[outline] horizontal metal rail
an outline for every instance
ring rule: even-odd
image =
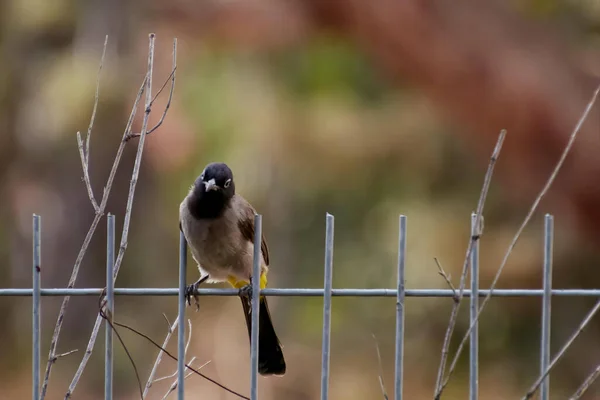
[[[324,288],[267,288],[260,291],[261,295],[281,297],[324,297]],[[332,289],[332,296],[337,297],[397,297],[397,289],[358,289],[347,288],[345,289]],[[178,288],[114,288],[114,294],[121,296],[178,296]],[[99,296],[103,288],[46,288],[41,290],[41,296]],[[495,289],[492,294],[493,297],[543,297],[544,289]],[[551,289],[551,295],[562,297],[600,297],[600,289]],[[449,289],[405,289],[405,297],[453,297],[454,293]],[[197,293],[202,296],[238,296],[238,289],[205,288],[200,288]],[[0,290],[0,296],[32,296],[33,290],[29,288],[5,288]],[[488,296],[489,289],[479,289],[479,297]],[[470,297],[471,291],[465,288],[464,297]]]

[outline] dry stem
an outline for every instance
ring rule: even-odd
[[[385,385],[383,377],[383,370],[381,357],[379,345],[376,337],[375,334],[372,334],[375,344],[379,370],[379,382],[382,393],[384,400],[388,400],[389,398]]]
[[[438,274],[443,277],[450,289],[452,290],[453,294],[453,298],[454,302],[459,302],[459,299],[457,294],[456,289],[452,283],[450,277],[444,270],[436,256],[435,258],[434,256],[434,260],[438,268]]]
[[[480,238],[482,231],[475,235],[471,235],[465,257],[459,287],[458,296],[454,303],[444,340],[436,384],[435,397],[436,400],[440,398],[443,387],[442,383],[451,339],[457,320],[460,304],[463,298],[470,257],[475,243]],[[476,210],[476,217],[475,226],[480,227],[482,214],[489,189],[495,164],[498,158],[506,135],[506,131],[502,130],[499,135],[495,148],[491,156]]]
[[[585,380],[582,384],[577,390],[569,399],[570,400],[576,400],[580,399],[594,382],[600,375],[600,363],[595,369]]]
[[[549,365],[543,373],[539,377],[526,394],[522,399],[525,400],[532,398],[540,384],[556,364],[563,356],[578,336],[580,335],[596,313],[600,310],[600,299],[586,316],[580,324],[575,332],[571,336],[553,359]],[[589,377],[584,384],[588,381]]]
[[[80,132],[77,132],[77,139],[80,157],[81,159],[84,176],[84,181],[88,192],[88,196],[96,214],[99,210],[99,207],[94,196],[89,176],[89,166],[90,144],[91,135],[96,115],[99,98],[100,77],[105,57],[108,40],[108,35],[106,35],[96,81],[96,86],[93,110],[87,132],[85,144],[85,152],[84,150],[83,141],[82,141]]]
[[[164,353],[161,349],[158,354],[154,364],[147,381],[143,394],[143,399],[146,397],[150,388],[154,382],[159,381],[154,379],[159,365],[162,359]],[[161,348],[166,348],[169,342],[171,337],[175,330],[178,326],[179,318],[175,319],[172,325],[169,322],[166,316],[163,315],[167,321],[168,327],[168,331]]]
[[[471,323],[467,331],[461,341],[451,364],[448,375],[439,391],[439,394],[447,384],[456,366],[458,359],[473,328],[491,297],[501,274],[518,240],[534,214],[544,196],[546,195],[555,179],[572,147],[577,135],[590,112],[597,98],[600,91],[600,86],[598,86],[576,126],[571,134],[562,154],[546,183],[536,198],[525,218],[515,235],[508,248],[493,280],[488,293],[484,299],[475,318]]]
[[[145,135],[142,136],[138,146],[134,166],[132,174],[123,227],[119,252],[115,263],[113,280],[115,280],[121,266],[126,249],[134,197],[141,164],[145,140]],[[142,132],[145,133],[147,129],[149,116],[151,111],[153,67],[154,59],[154,50],[155,36],[152,32],[149,36],[149,44],[147,73],[145,81],[145,105],[144,116],[142,124]],[[99,312],[87,348],[86,352],[70,385],[65,395],[65,399],[70,398],[89,360],[101,325],[102,318]],[[125,133],[120,149],[126,144],[125,139],[130,130]],[[174,64],[176,54],[174,51]]]
[[[173,392],[174,392],[177,387],[177,378],[171,385],[169,389],[165,395],[163,396],[163,400],[164,400]],[[201,370],[204,367],[210,363],[210,360],[205,363],[197,368],[197,370]],[[194,374],[194,372],[189,372],[188,374],[184,376],[184,380]],[[193,357],[188,364],[190,367],[194,361],[195,361],[196,357]],[[176,375],[178,371],[175,371],[175,372],[172,377]],[[186,369],[190,369],[187,366]]]
[[[156,99],[164,89],[169,81],[171,82],[169,97],[166,105],[162,115],[158,123],[151,129],[145,134],[149,135],[150,134],[160,127],[162,124],[170,107],[174,90],[175,84],[175,75],[177,66],[174,62],[173,68],[171,73],[160,89],[152,100],[150,104],[152,105]],[[135,133],[127,136],[125,139],[127,141],[133,138],[140,137],[140,133]],[[174,46],[174,54],[176,51],[176,44],[177,39],[175,39]]]
[[[80,267],[96,229],[104,213],[116,174],[119,165],[121,160],[125,144],[121,144],[118,150],[106,184],[101,202],[84,240],[76,259],[68,284],[67,288],[73,288],[76,282]],[[41,400],[45,398],[46,393],[52,366],[57,357],[56,350],[65,314],[71,297],[66,295],[62,302],[50,345],[49,354],[43,383],[40,396]],[[135,101],[125,130],[124,135],[131,131],[131,127],[134,119],[138,104],[144,89],[144,84],[142,84]]]

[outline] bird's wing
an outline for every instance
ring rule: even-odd
[[[236,199],[239,204],[238,226],[244,238],[254,244],[254,236],[255,232],[254,227],[254,221],[255,209],[242,197],[236,194]],[[266,265],[269,266],[269,254],[267,244],[264,235],[262,235],[261,246],[261,251]]]

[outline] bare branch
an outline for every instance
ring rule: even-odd
[[[579,335],[580,335],[596,313],[600,310],[600,299],[586,316],[580,324],[577,329],[566,342],[561,349],[553,359],[544,372],[540,376],[532,386],[527,393],[522,399],[525,400],[532,398],[540,384],[556,364],[563,356],[567,350],[572,344]],[[589,377],[586,381],[588,382]],[[589,383],[593,382],[593,380]]]
[[[109,324],[119,341],[131,363],[135,373],[136,379],[138,386],[140,397],[143,400],[143,395],[142,386],[137,367],[133,358],[130,353],[121,336],[119,332],[115,327],[113,323],[113,316],[106,307],[107,301],[105,292],[103,291],[99,298],[99,313],[106,322],[108,324]]]
[[[142,397],[142,399],[146,398],[149,390],[154,382],[159,381],[154,379],[163,355],[163,351],[161,349],[158,354],[154,364],[147,381]],[[170,325],[166,315],[164,313],[163,315],[168,325],[168,332],[163,342],[162,348],[166,348],[174,331],[178,326],[178,322],[179,322],[178,318],[174,321],[172,325]]]
[[[177,374],[178,371],[176,369],[172,374],[159,378],[158,378],[153,382],[157,382],[162,381],[168,379],[174,378]],[[197,357],[194,356],[188,363],[190,366],[194,363]],[[203,365],[206,365],[211,362],[210,361],[210,359],[208,362]]]
[[[434,260],[438,268],[438,274],[443,277],[450,289],[452,290],[453,294],[453,299],[455,302],[459,302],[459,300],[458,295],[454,286],[451,281],[450,276],[445,272],[436,256],[435,258],[434,256]]]
[[[165,395],[164,395],[162,400],[165,400],[170,394],[174,392],[178,385],[178,383],[176,379],[171,385],[169,389]],[[200,370],[210,363],[210,360],[205,363],[196,369]],[[189,372],[188,374],[184,376],[184,380],[194,374],[193,372]],[[191,361],[190,359],[189,365],[193,365],[192,364],[195,359],[195,357],[193,357]],[[172,377],[177,374],[177,371],[176,371]]]
[[[113,279],[115,279],[119,271],[126,250],[134,196],[140,169],[145,140],[145,134],[138,144],[138,147],[131,179],[121,239],[120,248],[114,267],[114,275]],[[149,37],[148,67],[145,82],[145,105],[144,116],[142,124],[142,132],[146,132],[151,109],[150,102],[152,98],[151,92],[152,86],[152,78],[154,58],[154,48],[155,36],[152,32]],[[72,394],[91,355],[100,326],[102,317],[99,312],[87,348],[86,352],[70,385],[65,395],[65,399],[69,398]],[[131,126],[129,125],[124,137],[131,131]],[[120,151],[126,142],[123,140],[119,149]]]
[[[594,382],[600,375],[600,363],[595,369],[585,380],[582,384],[577,390],[569,399],[570,400],[576,400],[580,399]]]
[[[154,382],[157,382],[162,380],[171,378],[177,374],[176,370],[173,375],[168,376],[156,379],[154,379],[154,376],[158,367],[160,363],[164,352],[160,350],[147,382],[142,398],[142,399],[146,397],[150,388]],[[166,348],[172,334],[174,330],[178,324],[178,319],[172,324],[174,325],[169,326],[169,330],[162,347]],[[188,319],[189,331],[187,345],[186,343],[184,354],[188,354],[187,353],[188,348],[191,341],[192,329],[191,320]],[[162,314],[165,318],[166,320],[166,315]],[[190,361],[190,366],[192,362]]]
[[[89,168],[90,142],[91,134],[95,119],[99,98],[100,77],[104,62],[107,46],[108,39],[108,35],[106,35],[102,54],[97,76],[96,86],[95,97],[92,115],[90,121],[88,128],[86,140],[86,152],[85,150],[86,158],[86,168]]]
[[[73,350],[60,354],[56,355],[52,361],[52,362],[56,362],[59,358],[65,357],[72,354],[79,351],[77,350],[79,349],[73,349]]]
[[[153,104],[165,88],[168,83],[171,82],[171,88],[168,103],[166,104],[170,104],[171,99],[172,101],[172,96],[174,88],[174,81],[176,69],[178,67],[174,66],[171,72],[159,90],[152,99],[151,104]],[[173,55],[175,59],[176,57],[176,38],[174,41],[174,51]]]
[[[459,286],[458,299],[454,304],[444,340],[436,384],[435,399],[439,399],[443,388],[442,384],[451,338],[456,324],[461,301],[463,297],[466,283],[466,279],[470,257],[475,243],[480,238],[481,232],[477,235],[471,235],[465,257]],[[475,226],[481,227],[481,217],[483,213],[485,201],[489,190],[495,164],[498,158],[506,135],[506,131],[502,130],[499,135],[496,145],[492,154],[490,160],[477,206]]]
[[[184,351],[184,356],[185,358],[188,352],[189,346],[189,345],[191,341],[192,331],[192,326],[191,321],[192,320],[188,319],[188,323],[189,329],[188,334],[188,338]],[[172,391],[174,391],[177,386],[177,378],[171,385],[169,389],[165,395],[164,394],[163,399],[167,398]],[[189,361],[188,365],[192,366],[190,365],[195,361],[196,357],[194,357]],[[177,373],[177,369],[173,375],[168,378],[170,378],[174,377]],[[192,374],[190,372],[190,374],[188,376]],[[185,380],[186,376],[184,376]]]
[[[88,193],[89,198],[96,213],[98,213],[99,208],[94,195],[89,176],[90,139],[99,101],[99,93],[101,70],[102,70],[106,52],[108,39],[108,35],[106,35],[101,58],[97,75],[96,84],[95,96],[93,109],[88,128],[85,144],[85,152],[84,150],[83,143],[79,130],[77,133],[77,138],[80,157],[81,159],[84,176],[84,180]]]
[[[383,376],[383,370],[380,351],[378,342],[376,337],[375,334],[372,334],[375,343],[377,358],[378,358],[379,374],[379,380],[380,386],[384,400],[388,400],[389,399],[385,386]]]
[[[170,332],[174,329],[171,328],[171,324],[165,313],[162,313],[163,316],[166,322],[167,326],[167,328],[168,328]]]
[[[125,145],[123,141],[119,148],[105,187],[104,194],[100,206],[99,212],[97,212],[87,233],[78,255],[67,287],[72,289],[75,284],[81,264],[97,227],[103,215],[112,187],[118,166],[120,163]],[[44,382],[42,387],[41,400],[43,400],[46,393],[52,364],[51,360],[54,359],[57,344],[66,311],[70,300],[70,296],[65,296],[62,303],[53,335],[51,341],[49,353],[49,360],[46,369]],[[126,133],[131,130],[131,126],[133,122],[140,99],[144,89],[146,78],[145,78],[134,103],[125,132]],[[85,354],[91,353],[89,346]],[[96,330],[99,330],[99,325]]]
[[[81,264],[98,225],[104,213],[116,174],[119,165],[121,160],[125,145],[124,142],[121,142],[114,160],[104,191],[99,209],[96,213],[75,261],[74,266],[68,284],[67,288],[74,288]],[[52,366],[56,357],[56,349],[66,311],[71,297],[66,295],[62,302],[50,345],[48,360],[46,368],[45,375],[40,395],[41,400],[45,398],[46,393]],[[145,85],[146,77],[139,90],[130,115],[127,125],[124,132],[124,136],[130,131]]]
[[[488,292],[481,305],[478,312],[461,341],[454,357],[447,377],[442,386],[446,386],[457,363],[458,359],[473,328],[491,297],[501,274],[512,252],[522,233],[530,221],[541,201],[546,195],[559,172],[583,124],[587,118],[597,98],[600,91],[600,86],[598,86],[570,136],[568,141],[556,165],[546,183],[536,198],[521,225],[517,231],[507,250],[494,278]]]
[[[127,325],[114,321],[113,322],[105,312],[104,301],[105,294],[101,294],[99,301],[99,314],[100,318],[105,320],[113,329],[126,352],[134,368],[139,387],[141,397],[143,400],[143,394],[141,386],[141,382],[134,362],[120,335],[115,327],[118,326],[126,329],[147,340],[164,353],[177,362],[177,358],[170,353],[145,334]],[[186,369],[190,369],[193,373],[198,375],[221,388],[230,393],[246,400],[250,400],[250,399],[230,389],[211,378],[201,373],[197,369],[191,368],[191,362],[188,364],[183,363]],[[189,334],[187,343],[185,347],[185,352],[188,351],[191,340],[191,320],[188,319],[189,329],[190,327]],[[202,368],[210,362],[208,362],[199,368]],[[79,367],[78,372],[83,368]],[[195,356],[192,360],[192,363],[195,359]]]
[[[189,327],[188,335],[188,339],[185,346],[184,353],[185,354],[187,354],[191,341],[192,333],[192,326],[191,321],[192,320],[188,319],[188,329]]]
[[[83,177],[87,190],[89,198],[96,213],[99,211],[99,207],[95,199],[91,185],[86,157],[84,151],[84,147],[80,132],[78,130],[77,134],[77,138],[78,146],[84,177]]]
[[[148,341],[174,361],[177,361],[177,357],[173,355],[167,350],[163,348],[151,338],[147,335],[131,327],[121,323],[114,321],[113,324],[120,327],[124,328],[142,337]],[[249,398],[229,388],[215,380],[203,374],[196,369],[192,368],[189,364],[183,364],[186,368],[191,370],[194,373],[214,384],[224,390],[242,399],[249,400]],[[104,316],[100,313],[101,317]]]
[[[162,115],[159,121],[153,128],[149,130],[146,134],[150,134],[160,127],[164,121],[167,113],[170,107],[173,95],[175,85],[175,81],[176,77],[175,75],[177,67],[176,65],[177,47],[177,40],[175,38],[173,46],[173,65],[172,70],[169,76],[155,96],[150,103],[153,104],[156,99],[160,94],[166,86],[169,81],[171,82],[169,97],[166,105]],[[133,138],[140,137],[140,133],[136,133],[134,134],[130,134],[125,140],[127,141]]]

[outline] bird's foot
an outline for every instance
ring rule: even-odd
[[[184,295],[189,306],[191,306],[191,299],[193,296],[195,303],[196,307],[196,311],[199,311],[199,299],[197,293],[196,293],[199,285],[208,279],[208,275],[202,277],[192,284],[187,286],[186,286]]]
[[[239,296],[248,300],[249,302],[252,298],[253,290],[252,286],[252,282],[251,280],[249,281],[251,282],[244,286],[239,289]]]

